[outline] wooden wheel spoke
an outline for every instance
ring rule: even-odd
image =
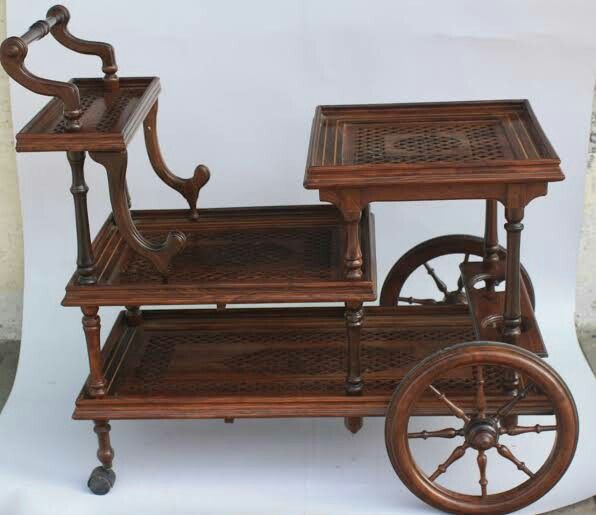
[[[524,462],[521,461],[515,457],[508,447],[498,443],[496,447],[499,454],[516,465],[517,469],[526,473],[530,477],[534,477],[534,473],[527,468]]]
[[[438,276],[433,268],[432,268],[426,261],[423,266],[424,266],[428,274],[431,276],[437,287],[445,296],[449,293],[448,290],[447,286]]]
[[[439,302],[434,299],[422,299],[411,297],[398,297],[398,302],[405,302],[409,304],[428,305],[434,305],[439,304],[437,303]]]
[[[459,429],[448,428],[432,431],[428,431],[424,430],[420,432],[408,433],[408,438],[416,439],[419,438],[426,440],[428,438],[453,438],[457,436],[464,436],[464,429],[463,427]]]
[[[478,410],[478,416],[481,418],[485,418],[486,414],[487,404],[485,392],[485,388],[484,367],[480,365],[475,367],[476,375],[476,384],[477,388],[476,395],[476,403]]]
[[[500,430],[500,434],[506,434],[510,436],[514,436],[529,433],[540,433],[550,431],[557,431],[557,425],[541,425],[537,424],[533,426],[525,426],[501,427]]]
[[[529,383],[511,399],[497,410],[496,417],[499,418],[507,416],[519,401],[523,400],[527,395],[529,391],[532,387],[534,383]]]
[[[462,409],[457,406],[451,401],[447,398],[445,394],[442,393],[438,390],[431,384],[429,387],[433,393],[437,396],[437,398],[447,405],[447,406],[453,415],[467,423],[470,419],[469,418]]]
[[[464,285],[463,279],[460,273],[457,284],[457,293],[461,293],[463,291]],[[469,261],[470,253],[466,253],[464,258],[463,263],[468,263]]]
[[[429,478],[431,481],[435,481],[440,475],[444,474],[451,465],[456,461],[463,457],[465,453],[467,448],[469,447],[467,443],[465,443],[457,447],[456,447],[446,461],[439,465],[437,468]]]
[[[488,482],[486,478],[487,458],[484,450],[478,450],[477,462],[479,469],[480,476],[479,483],[481,487],[481,494],[484,498],[487,494],[487,488]]]

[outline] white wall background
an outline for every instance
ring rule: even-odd
[[[555,490],[526,513],[563,505],[594,493],[593,466],[594,441],[589,428],[595,421],[593,400],[594,380],[578,350],[573,327],[575,273],[596,56],[595,1],[503,1],[496,3],[469,1],[250,1],[65,2],[72,14],[70,28],[76,36],[109,41],[115,46],[121,76],[156,75],[162,77],[159,124],[162,148],[171,169],[186,177],[199,161],[209,165],[213,175],[201,198],[201,206],[317,203],[318,196],[301,188],[311,119],[317,104],[508,98],[528,98],[562,160],[567,181],[553,185],[546,199],[536,199],[527,210],[521,256],[533,278],[538,297],[538,315],[553,364],[566,379],[575,395],[584,429],[574,466]],[[94,464],[95,439],[88,424],[68,420],[76,397],[87,368],[79,311],[59,307],[64,286],[74,267],[75,236],[69,173],[63,154],[22,154],[18,160],[24,219],[26,263],[26,286],[22,355],[14,391],[0,419],[0,434],[9,445],[0,459],[0,513],[98,513],[163,512],[163,505],[178,513],[419,513],[429,509],[410,495],[394,475],[385,457],[381,420],[370,421],[356,437],[347,434],[339,421],[244,421],[228,427],[219,422],[129,422],[112,424],[118,485],[104,500],[86,495],[84,480]],[[482,202],[375,204],[380,283],[394,260],[420,240],[447,233],[482,233]],[[151,173],[139,133],[130,149],[129,183],[136,208],[183,207],[185,202]],[[65,52],[48,38],[31,46],[27,65],[38,75],[61,79],[99,75],[99,60]],[[87,171],[92,229],[97,230],[108,212],[105,172],[89,161]],[[8,1],[8,34],[20,34],[50,6],[42,0]],[[20,128],[46,101],[17,86],[12,88],[15,127]],[[103,321],[107,330],[116,311],[105,309]]]

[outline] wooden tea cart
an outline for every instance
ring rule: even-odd
[[[314,117],[304,187],[318,190],[322,205],[282,207],[197,209],[198,194],[209,178],[208,168],[200,164],[189,179],[180,178],[167,168],[159,148],[156,123],[160,85],[158,77],[119,78],[113,49],[109,44],[79,40],[68,31],[69,12],[57,5],[22,36],[5,39],[0,50],[2,66],[13,79],[35,93],[54,97],[15,137],[18,152],[65,151],[71,168],[77,237],[77,268],[67,285],[63,305],[81,307],[91,372],[76,402],[75,419],[92,420],[98,437],[100,466],[93,471],[87,485],[96,494],[106,494],[115,483],[109,421],[116,419],[182,419],[264,417],[341,417],[354,434],[367,416],[386,416],[386,447],[395,471],[412,493],[441,510],[462,513],[506,513],[534,502],[554,486],[570,464],[577,442],[578,418],[572,397],[561,378],[541,358],[547,354],[534,314],[534,292],[528,274],[519,263],[523,213],[530,200],[546,194],[548,182],[563,180],[558,159],[526,101],[502,101],[319,107]],[[428,240],[407,252],[391,269],[380,291],[380,306],[362,306],[376,299],[374,220],[368,205],[377,201],[449,200],[480,199],[486,200],[485,236],[451,235]],[[158,178],[185,197],[190,209],[164,210],[132,210],[126,180],[128,143],[142,124],[150,162]],[[29,44],[50,33],[69,50],[101,57],[104,77],[57,82],[35,76],[24,65]],[[91,244],[83,167],[86,155],[106,168],[112,212]],[[502,441],[510,436],[546,432],[554,437],[551,451],[538,468],[531,468]],[[456,439],[458,445],[428,470],[417,461],[413,445],[436,439]],[[451,465],[467,453],[475,454],[477,465],[467,471],[475,486],[473,493],[443,484]],[[426,270],[440,292],[439,299],[406,296],[404,286],[417,269]],[[451,291],[433,268],[432,261],[448,255],[462,255],[457,287]],[[491,489],[490,461],[508,460],[519,482],[506,490]],[[124,306],[102,348],[99,307]],[[337,302],[339,307],[259,308],[227,308],[231,304],[292,303]],[[424,416],[452,417],[452,422],[439,429],[415,429],[412,420]],[[498,203],[504,205],[507,250],[497,243]],[[215,309],[144,309],[156,305],[216,305]],[[520,424],[517,418],[549,415],[553,424]]]

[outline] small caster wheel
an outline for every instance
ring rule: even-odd
[[[104,495],[108,493],[114,485],[116,478],[114,471],[110,468],[109,470],[103,466],[98,466],[92,471],[87,484],[92,493],[99,495]]]
[[[353,434],[357,434],[363,426],[363,417],[344,417],[344,426]]]

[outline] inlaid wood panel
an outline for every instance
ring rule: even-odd
[[[358,187],[406,184],[413,181],[410,171],[418,172],[416,179],[419,183],[436,184],[452,182],[463,183],[470,181],[476,183],[538,182],[562,180],[558,157],[542,131],[528,102],[523,100],[339,106],[320,106],[316,112],[311,135],[311,141],[305,177],[305,187],[310,188]]]

